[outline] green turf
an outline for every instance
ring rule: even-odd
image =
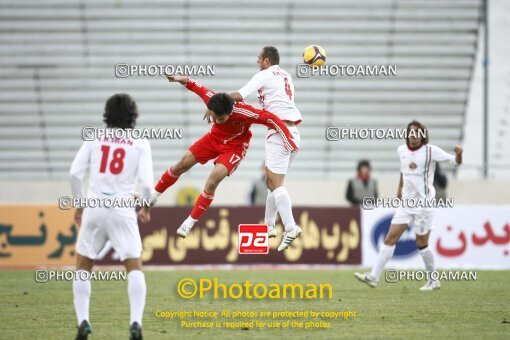
[[[403,282],[392,284],[383,282],[374,290],[356,281],[353,277],[353,270],[236,270],[232,271],[147,271],[146,276],[148,291],[143,327],[145,339],[186,338],[204,338],[229,339],[250,337],[262,339],[279,338],[293,339],[298,338],[328,339],[335,338],[486,338],[510,338],[510,271],[478,271],[477,282],[443,282],[441,290],[430,292],[417,291],[424,282]],[[71,282],[50,282],[42,284],[34,283],[34,271],[4,270],[0,272],[0,339],[72,339],[75,335],[76,325],[72,299]],[[358,318],[332,321],[330,329],[303,330],[298,328],[276,329],[182,329],[178,320],[155,318],[155,310],[181,311],[181,310],[234,310],[269,311],[292,310],[336,311],[351,310],[357,312]],[[203,278],[217,278],[224,283],[242,283],[246,280],[256,283],[330,283],[333,287],[333,298],[321,300],[229,300],[209,298],[185,300],[176,294],[177,282],[184,277]],[[128,337],[129,310],[126,282],[93,282],[92,289],[91,309],[92,339],[116,339]]]

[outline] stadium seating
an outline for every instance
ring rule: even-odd
[[[179,158],[188,145],[209,128],[201,119],[205,108],[195,96],[159,77],[115,78],[115,64],[215,65],[216,76],[198,78],[215,91],[235,91],[257,72],[256,58],[261,46],[276,45],[281,52],[281,65],[294,76],[297,103],[303,115],[302,132],[302,149],[292,171],[293,178],[339,178],[352,173],[358,158],[368,158],[377,172],[394,171],[399,168],[395,151],[401,140],[354,140],[326,141],[326,127],[401,128],[413,118],[423,121],[431,130],[431,138],[437,146],[448,147],[462,139],[462,129],[476,52],[481,9],[479,0],[361,0],[283,1],[261,0],[216,1],[108,0],[74,1],[60,0],[28,1],[2,0],[0,17],[0,179],[38,178],[57,179],[66,178],[71,161],[81,142],[81,128],[85,126],[101,127],[105,100],[114,93],[125,92],[131,94],[140,106],[139,127],[182,128],[183,140],[152,140],[156,175]],[[329,64],[372,64],[397,65],[398,77],[324,77],[298,78],[294,72],[305,46],[318,43],[327,50]],[[264,155],[264,128],[255,126],[251,148],[236,177],[253,178],[258,176]],[[209,167],[201,167],[190,174],[190,178],[203,177]]]

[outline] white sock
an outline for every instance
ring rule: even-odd
[[[430,273],[434,271],[434,260],[432,251],[427,247],[425,248],[420,250],[420,253],[424,262],[426,270]]]
[[[128,291],[130,306],[130,324],[137,321],[139,325],[142,325],[142,319],[144,310],[146,295],[146,286],[144,274],[141,270],[133,270],[128,273]]]
[[[292,212],[292,205],[290,197],[287,191],[283,185],[273,191],[273,195],[275,199],[277,208],[285,228],[285,231],[289,231],[295,228],[296,224]]]
[[[185,221],[186,224],[191,224],[193,225],[199,220],[195,219],[194,219],[190,216],[188,216],[188,217]]]
[[[266,225],[270,226],[274,226],[276,222],[276,218],[278,211],[275,198],[273,193],[269,190],[268,191],[265,210],[265,221]]]
[[[371,275],[374,279],[378,281],[383,270],[388,261],[392,258],[395,249],[395,245],[391,246],[387,245],[383,243],[381,246],[377,260],[371,271]]]
[[[91,292],[91,283],[89,277],[88,272],[84,270],[77,270],[73,281],[73,285],[74,305],[77,319],[78,323],[78,326],[85,320],[89,321],[89,308]],[[80,272],[84,272],[81,276]]]
[[[154,189],[152,189],[151,192],[151,200],[157,200],[161,195],[162,194],[158,192]]]

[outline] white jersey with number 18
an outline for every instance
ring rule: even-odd
[[[259,101],[263,109],[274,114],[284,121],[294,122],[298,124],[302,121],[301,114],[294,102],[294,87],[291,75],[277,65],[274,65],[255,74],[246,85],[239,90],[237,92],[245,99],[254,93],[258,91]]]
[[[93,141],[84,141],[72,164],[70,172],[71,178],[81,183],[87,171],[89,172],[89,186],[87,197],[133,197],[138,179],[140,186],[140,197],[146,199],[150,198],[150,191],[153,185],[153,167],[150,143],[146,140],[141,139],[105,138],[99,138]],[[72,186],[73,194],[76,197],[81,197],[81,187]]]

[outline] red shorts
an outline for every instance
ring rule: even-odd
[[[210,160],[215,159],[214,164],[218,163],[224,165],[228,170],[228,174],[229,176],[235,171],[246,154],[249,144],[249,138],[246,142],[246,140],[224,143],[215,138],[209,133],[207,133],[190,146],[189,150],[200,164],[205,164]]]

